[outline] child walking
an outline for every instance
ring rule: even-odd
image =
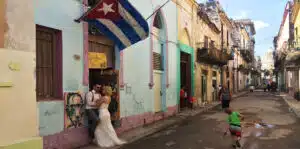
[[[243,116],[239,113],[238,112],[234,112],[229,108],[228,107],[225,111],[229,116],[228,115],[227,121],[229,125],[229,127],[226,131],[224,135],[226,135],[228,130],[230,131],[232,139],[232,141],[233,145],[232,143],[233,148],[240,147],[241,147],[241,145],[239,141],[240,141],[241,137],[241,130],[242,132],[241,124],[241,120],[243,120]]]

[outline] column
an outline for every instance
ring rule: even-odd
[[[222,83],[223,87],[225,84],[227,87],[227,79],[226,75],[227,71],[224,65],[222,68],[222,77],[221,75],[222,79]]]
[[[211,64],[208,68],[207,77],[207,99],[208,103],[211,103],[212,101],[212,69]]]

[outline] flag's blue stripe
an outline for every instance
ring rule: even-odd
[[[135,18],[135,19],[144,30],[148,35],[149,33],[149,27],[147,22],[144,18],[130,3],[130,2],[127,1],[129,0],[118,0],[118,1],[126,10],[129,14],[131,14],[132,17]],[[147,37],[146,35],[145,37]]]
[[[124,19],[120,19],[118,20],[112,20],[113,23],[119,28],[120,28],[126,37],[125,38],[127,37],[130,41],[131,43],[132,44],[136,43],[142,40],[138,34],[137,34],[132,25],[128,24]]]
[[[99,31],[108,37],[115,42],[115,43],[118,47],[120,51],[126,48],[126,47],[114,33],[110,31],[110,29],[108,28],[99,21],[94,19],[87,19],[86,21],[95,25],[99,30]]]

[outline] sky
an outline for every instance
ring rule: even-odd
[[[278,33],[282,18],[283,18],[283,14],[285,6],[288,0],[219,0],[223,8],[229,17],[235,19],[250,19],[254,21],[256,32],[255,38],[256,42],[255,49],[255,56],[262,56],[269,50],[267,49],[273,48],[273,39]],[[204,1],[200,0],[198,1]]]

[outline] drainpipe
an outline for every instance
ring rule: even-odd
[[[5,25],[5,13],[6,9],[5,11],[6,0],[0,0],[0,48],[4,48],[4,41]]]

